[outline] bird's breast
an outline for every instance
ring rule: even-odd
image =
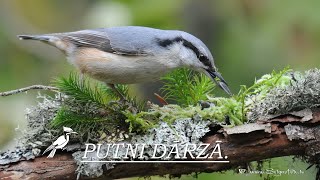
[[[180,63],[167,56],[160,57],[158,56],[156,57],[152,55],[146,56],[132,56],[120,55],[106,52],[95,49],[86,48],[78,52],[73,56],[69,57],[70,62],[76,66],[81,72],[87,74],[96,79],[107,83],[116,84],[130,84],[146,82],[150,81],[154,81],[158,79],[169,71],[178,67]]]

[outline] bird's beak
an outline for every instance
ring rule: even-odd
[[[222,89],[228,94],[231,96],[232,94],[229,88],[228,87],[227,83],[224,79],[219,72],[212,70],[207,69],[206,71],[208,76]],[[218,80],[215,79],[218,78]]]
[[[73,131],[70,133],[77,134],[79,133]]]

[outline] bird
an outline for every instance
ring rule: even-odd
[[[77,132],[74,132],[71,128],[65,127],[63,127],[64,135],[61,136],[55,141],[44,151],[42,155],[43,155],[47,152],[51,150],[50,154],[46,157],[49,158],[53,158],[57,149],[62,149],[66,146],[69,141],[69,137],[71,133],[77,134]]]
[[[105,28],[91,29],[70,32],[36,35],[18,35],[19,40],[36,40],[44,42],[61,50],[66,56],[67,60],[79,70],[81,74],[86,74],[95,79],[104,82],[110,87],[124,100],[124,96],[115,88],[115,84],[132,84],[150,82],[158,80],[162,76],[175,69],[186,67],[205,74],[229,95],[232,95],[227,83],[218,71],[214,63],[214,59],[208,47],[198,38],[186,32],[178,30],[165,30],[148,27],[136,26],[121,26]]]

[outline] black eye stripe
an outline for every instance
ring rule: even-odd
[[[200,55],[199,60],[206,66],[211,67],[212,66],[210,61],[206,56],[202,55]]]
[[[199,50],[197,49],[199,48],[197,48],[190,42],[186,40],[184,40],[183,43],[184,46],[190,49],[195,53],[198,58],[201,56],[199,55],[201,55]]]
[[[192,50],[196,55],[201,62],[206,66],[207,66],[211,67],[211,63],[207,56],[204,56],[204,55],[200,53],[199,49],[194,46],[191,42],[186,40],[180,36],[173,39],[165,39],[163,40],[157,39],[157,43],[161,46],[163,47],[167,47],[171,45],[175,42],[182,42],[183,46]]]
[[[163,47],[167,47],[171,45],[176,42],[182,42],[182,44],[186,47],[190,49],[195,53],[197,57],[200,57],[200,51],[190,42],[179,36],[180,37],[177,37],[173,39],[165,39],[163,40],[157,39],[157,43],[161,46]]]

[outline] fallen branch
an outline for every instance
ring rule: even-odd
[[[131,163],[125,164],[115,164],[114,168],[107,170],[105,168],[102,178],[110,178],[108,179],[135,177],[137,176],[141,177],[157,175],[164,175],[168,174],[175,175],[188,174],[196,172],[217,172],[225,170],[232,169],[250,162],[277,157],[295,155],[313,157],[318,156],[320,151],[315,149],[320,145],[320,109],[313,111],[312,118],[307,121],[302,121],[303,117],[288,115],[272,119],[272,121],[258,121],[260,122],[229,128],[224,128],[218,129],[212,128],[202,140],[203,142],[213,144],[217,141],[222,141],[221,146],[224,155],[228,157],[229,163],[224,164],[220,163],[173,163],[169,164],[165,163],[153,163],[135,164]],[[71,153],[65,153],[56,154],[55,159],[48,159],[44,156],[38,157],[34,160],[28,161],[23,161],[5,166],[0,166],[0,180],[5,178],[12,179],[20,178],[41,179],[53,178],[58,179],[72,179],[76,178],[75,170],[77,166],[73,160]]]
[[[305,75],[284,88],[276,87],[266,94],[253,94],[243,93],[242,103],[230,98],[224,98],[208,99],[209,104],[201,103],[201,111],[199,106],[183,108],[177,105],[168,105],[163,107],[155,106],[150,108],[150,112],[126,113],[122,110],[127,108],[117,106],[105,113],[95,104],[112,107],[102,101],[103,97],[88,85],[80,84],[76,77],[71,76],[58,86],[60,90],[66,89],[67,94],[71,94],[70,98],[62,96],[46,97],[35,107],[29,110],[27,114],[29,133],[24,136],[24,143],[12,151],[2,153],[0,160],[0,179],[7,178],[15,179],[19,178],[42,179],[73,179],[77,176],[83,178],[93,178],[97,177],[113,179],[138,176],[142,177],[156,175],[179,175],[201,172],[217,172],[246,166],[249,162],[290,155],[296,155],[302,157],[319,170],[320,166],[320,109],[316,109],[320,103],[320,71],[316,69],[307,71]],[[148,144],[150,148],[143,151],[147,161],[152,155],[151,144],[163,144],[170,145],[177,141],[181,144],[198,144],[202,142],[213,145],[219,141],[222,157],[230,162],[222,163],[149,163],[138,163],[114,164],[108,162],[113,157],[106,154],[107,148],[101,151],[105,158],[98,158],[94,152],[88,158],[92,162],[83,162],[84,152],[79,142],[106,143],[113,142],[117,143]],[[50,131],[48,131],[46,125],[50,125],[53,119],[59,115],[62,120],[68,120],[72,119],[79,122],[83,119],[88,120],[87,116],[75,116],[81,114],[95,115],[100,120],[106,118],[122,122],[130,122],[121,124],[99,124],[89,133],[80,131],[90,126],[87,122],[83,123],[86,127],[77,129],[77,133],[84,133],[79,137],[86,137],[88,140],[76,140],[74,144],[67,144],[73,147],[66,152],[57,151],[55,158],[49,160],[40,153],[53,142]],[[234,111],[244,106],[247,102],[252,103],[249,111],[245,113],[248,121],[253,123],[243,125],[237,117],[244,114],[243,110],[234,114]],[[221,110],[216,115],[220,116],[210,116],[211,112],[218,108],[225,108],[221,116]],[[158,125],[150,128],[147,123],[156,120]],[[224,125],[234,123],[238,125],[232,128],[222,127]],[[139,127],[149,127],[130,131],[138,122]],[[139,135],[132,133],[125,138],[127,132],[145,132]],[[60,106],[68,105],[69,111],[64,111]],[[175,151],[169,158],[173,159],[176,154],[182,154]],[[135,155],[128,158],[137,160]],[[120,148],[123,154],[126,148]],[[110,129],[102,129],[108,125]],[[320,172],[316,176],[320,180]],[[61,134],[54,134],[55,138]],[[95,160],[107,161],[103,163]],[[244,101],[247,96],[251,98]],[[191,156],[187,161],[192,161]]]
[[[24,92],[31,90],[48,90],[56,92],[58,92],[59,89],[55,87],[50,86],[38,85],[33,85],[31,86],[19,89],[9,91],[5,92],[0,92],[0,96],[8,96]]]

